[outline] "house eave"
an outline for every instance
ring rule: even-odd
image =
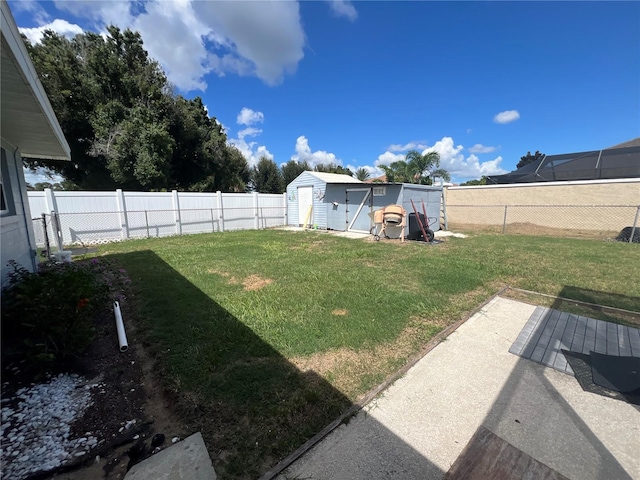
[[[42,84],[39,79],[14,20],[6,0],[0,0],[1,22],[1,106],[2,138],[19,149],[23,157],[58,160],[70,160],[70,149]]]

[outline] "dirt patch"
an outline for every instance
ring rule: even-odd
[[[262,278],[257,275],[250,275],[244,279],[242,283],[244,287],[244,290],[248,291],[252,291],[259,290],[269,284],[273,283],[273,279],[266,278]]]
[[[207,271],[208,273],[218,275],[223,277],[227,279],[227,283],[231,285],[235,285],[239,283],[239,281],[233,276],[230,273],[213,269],[208,269]]]
[[[96,337],[82,356],[63,366],[62,371],[81,375],[100,387],[91,389],[91,404],[82,415],[76,418],[71,425],[69,438],[85,437],[89,434],[98,440],[98,444],[83,456],[75,459],[52,471],[35,473],[32,477],[72,480],[90,480],[103,478],[121,479],[127,471],[130,459],[126,452],[137,442],[144,443],[144,452],[139,460],[151,454],[150,439],[157,433],[165,434],[165,439],[162,448],[172,444],[171,439],[175,437],[184,438],[188,433],[183,423],[177,420],[168,407],[166,397],[154,372],[154,363],[140,344],[133,318],[133,313],[128,303],[122,303],[122,311],[126,326],[129,348],[126,352],[119,352],[115,322],[110,314],[96,320]],[[34,381],[30,377],[12,375],[8,372],[3,374],[2,398],[6,398],[15,390]],[[3,439],[4,445],[9,439]]]
[[[347,315],[348,311],[345,309],[334,309],[331,313],[332,315],[337,316],[343,316]]]
[[[298,368],[302,371],[312,371],[329,381],[338,389],[353,401],[359,400],[364,394],[357,396],[355,392],[361,391],[361,386],[358,379],[367,376],[385,376],[389,373],[389,367],[405,360],[415,351],[417,344],[424,342],[425,331],[439,331],[441,327],[430,325],[428,321],[421,321],[422,325],[412,322],[394,341],[379,345],[369,350],[357,352],[347,348],[335,349],[315,354],[308,357],[296,357],[290,360]]]

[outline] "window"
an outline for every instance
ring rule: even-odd
[[[374,187],[373,190],[373,195],[376,196],[385,196],[386,194],[386,187]]]

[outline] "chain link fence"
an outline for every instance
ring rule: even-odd
[[[130,211],[122,212],[88,212],[44,214],[39,218],[33,218],[33,228],[37,246],[50,254],[60,250],[65,246],[79,245],[84,246],[102,244],[121,241],[129,239],[159,237],[199,233],[208,233],[234,230],[261,229],[285,225],[286,211],[284,207],[247,208],[159,210]]]
[[[640,206],[622,205],[446,205],[447,222],[449,230],[494,232],[508,234],[538,235],[560,237],[578,237],[619,240],[629,242],[640,243]]]

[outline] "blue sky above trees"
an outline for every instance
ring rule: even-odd
[[[160,63],[178,92],[189,98],[201,96],[211,115],[224,125],[230,142],[237,146],[253,166],[263,154],[281,164],[293,159],[315,164],[332,162],[353,169],[368,167],[374,177],[382,172],[378,167],[402,158],[408,149],[439,151],[442,165],[457,182],[513,170],[522,155],[537,150],[550,154],[605,148],[640,135],[640,2],[251,2],[168,0],[103,2],[75,0],[39,2],[24,0],[9,2],[19,28],[35,43],[46,28],[68,36],[87,31],[103,32],[108,24],[140,31],[148,53]]]

